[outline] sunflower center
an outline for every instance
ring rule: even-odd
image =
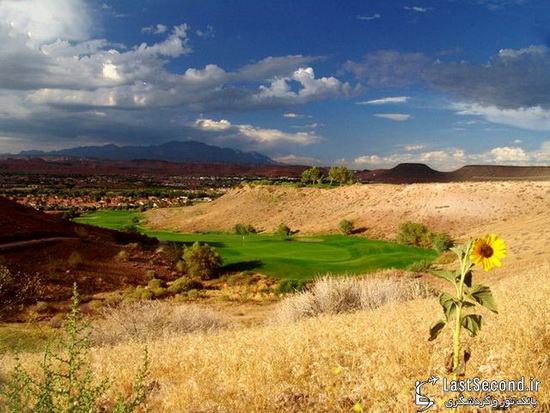
[[[482,255],[485,258],[490,258],[493,254],[493,248],[489,245],[485,244],[481,246],[479,251],[481,256]]]

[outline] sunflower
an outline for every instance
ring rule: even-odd
[[[506,256],[506,247],[503,240],[495,234],[488,234],[475,240],[470,252],[470,260],[476,265],[483,266],[484,271],[488,271],[495,267],[500,267],[501,263],[500,260]]]

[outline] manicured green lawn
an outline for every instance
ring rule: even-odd
[[[143,229],[144,233],[164,241],[182,242],[189,245],[196,241],[205,242],[217,249],[223,259],[225,268],[231,271],[251,270],[279,278],[300,279],[308,279],[329,272],[335,274],[358,274],[385,268],[405,268],[412,263],[421,260],[433,260],[437,255],[435,251],[357,237],[348,237],[341,235],[326,235],[310,237],[300,236],[287,237],[261,234],[243,236],[224,233],[190,234],[182,234],[170,232],[153,232]],[[78,219],[77,221],[116,229],[132,223],[131,219],[140,214],[121,211],[97,212]],[[126,222],[123,218],[123,214],[134,214]]]
[[[100,211],[86,214],[73,220],[77,222],[116,230],[120,230],[131,225],[136,225],[133,221],[134,217],[144,222],[143,214],[135,211],[117,210],[108,210],[104,211]]]

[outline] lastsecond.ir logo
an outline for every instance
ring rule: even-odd
[[[430,408],[434,405],[434,401],[427,396],[422,394],[421,390],[423,386],[429,383],[435,385],[439,379],[438,377],[432,375],[428,380],[422,381],[415,381],[415,405],[423,408],[417,410],[417,413],[422,413]]]

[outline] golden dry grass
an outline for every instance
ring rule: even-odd
[[[427,342],[427,330],[431,323],[440,317],[440,306],[435,298],[386,305],[375,310],[308,319],[289,324],[183,335],[150,342],[152,392],[149,399],[150,412],[347,412],[359,401],[367,412],[414,412],[417,408],[413,402],[415,380],[425,380],[431,375],[445,376],[444,359],[450,348],[451,337],[449,329],[435,342]],[[478,376],[489,379],[517,379],[521,376],[534,377],[542,382],[541,391],[535,396],[539,402],[538,412],[550,410],[550,302],[549,264],[531,270],[509,275],[492,284],[501,314],[486,314],[486,323],[479,337],[465,339],[473,351],[467,370],[467,377]],[[138,343],[93,349],[93,364],[99,376],[112,376],[115,380],[115,390],[130,390],[143,344]],[[454,395],[444,395],[437,386],[430,394],[441,402]],[[23,357],[25,366],[39,361],[38,356]],[[5,355],[1,365],[13,366],[13,360]],[[439,406],[429,411],[447,411]]]

